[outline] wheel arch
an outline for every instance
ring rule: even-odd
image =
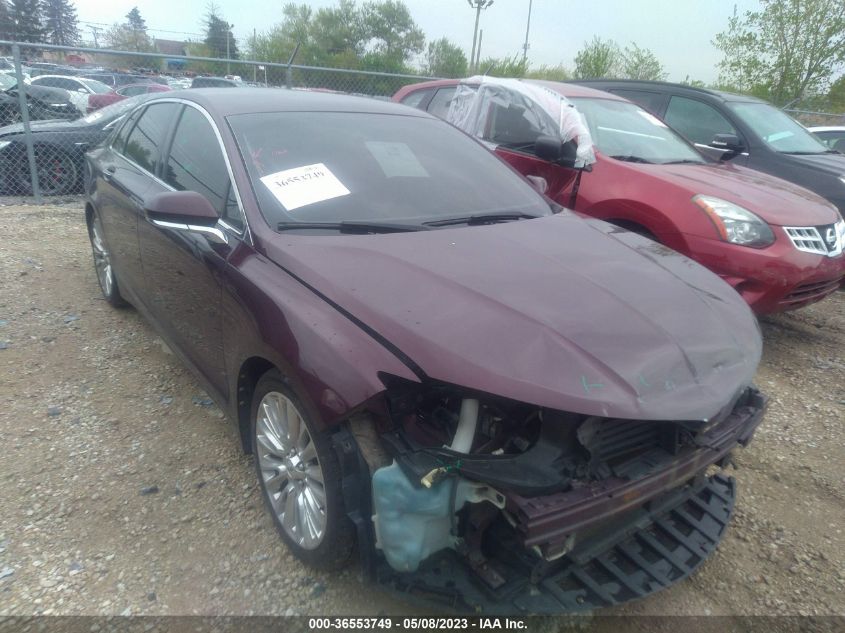
[[[246,359],[242,364],[237,375],[237,423],[238,433],[244,452],[248,454],[252,452],[252,442],[250,437],[252,396],[259,379],[267,372],[274,369],[278,371],[279,369],[272,361],[260,356],[253,356]]]

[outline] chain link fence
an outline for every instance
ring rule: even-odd
[[[234,60],[215,58],[19,43],[0,40],[0,196],[26,197],[38,202],[81,194],[83,186],[84,153],[104,140],[127,112],[143,101],[170,91],[195,87],[229,86],[235,88],[246,86],[345,93],[387,100],[402,86],[433,78],[424,76],[293,65],[295,51],[288,63]]]

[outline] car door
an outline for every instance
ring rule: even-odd
[[[541,125],[537,118],[540,114],[533,109],[517,107],[513,104],[501,105],[494,102],[488,120],[488,124],[482,135],[482,139],[492,146],[497,154],[516,169],[520,173],[528,177],[538,177],[545,180],[548,187],[545,193],[552,199],[566,199],[566,193],[575,182],[577,171],[559,166],[535,156],[533,146],[535,141],[543,133]]]
[[[180,112],[166,156],[162,157],[158,179],[147,193],[148,197],[160,192],[188,190],[200,193],[210,201],[221,217],[215,233],[184,230],[147,218],[140,223],[139,234],[141,254],[148,294],[157,320],[167,337],[223,398],[228,398],[222,340],[221,288],[228,257],[242,237],[245,225],[237,193],[232,183],[217,130],[205,112],[187,103]]]
[[[714,106],[700,100],[678,95],[671,95],[664,117],[664,121],[696,146],[701,151],[708,155],[718,158],[722,151],[709,145],[717,134],[731,134],[737,136],[748,148],[748,142],[732,122]],[[747,165],[748,153],[746,152],[730,160],[734,164]]]
[[[101,172],[97,184],[97,199],[107,243],[110,250],[118,281],[129,294],[129,298],[146,304],[144,293],[144,280],[138,242],[138,219],[144,215],[143,206],[144,197],[153,181],[158,149],[164,141],[176,108],[173,104],[153,104],[135,112],[127,120],[113,140],[109,151],[104,153],[101,162]]]

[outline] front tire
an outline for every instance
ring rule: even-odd
[[[128,305],[121,295],[111,261],[111,257],[106,244],[99,214],[93,211],[89,228],[89,237],[91,244],[95,270],[102,293],[105,299],[112,307],[120,308]]]
[[[256,469],[265,504],[283,540],[295,556],[312,567],[329,570],[341,568],[349,562],[354,548],[354,528],[346,513],[342,495],[340,468],[327,434],[319,431],[301,401],[276,370],[271,370],[261,377],[256,386],[251,407],[251,437]]]

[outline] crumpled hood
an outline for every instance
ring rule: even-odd
[[[690,420],[711,418],[751,381],[761,355],[761,336],[751,311],[735,291],[703,267],[665,247],[602,222],[566,213],[541,219],[410,233],[357,236],[306,236],[283,233],[265,246],[269,257],[401,351],[430,378],[540,406],[592,415],[654,420]]]
[[[701,194],[715,196],[741,206],[751,211],[770,224],[781,226],[811,226],[834,223],[839,217],[835,206],[820,196],[798,185],[762,172],[727,163],[721,164],[631,165],[638,171],[660,177],[688,190],[690,195]]]

